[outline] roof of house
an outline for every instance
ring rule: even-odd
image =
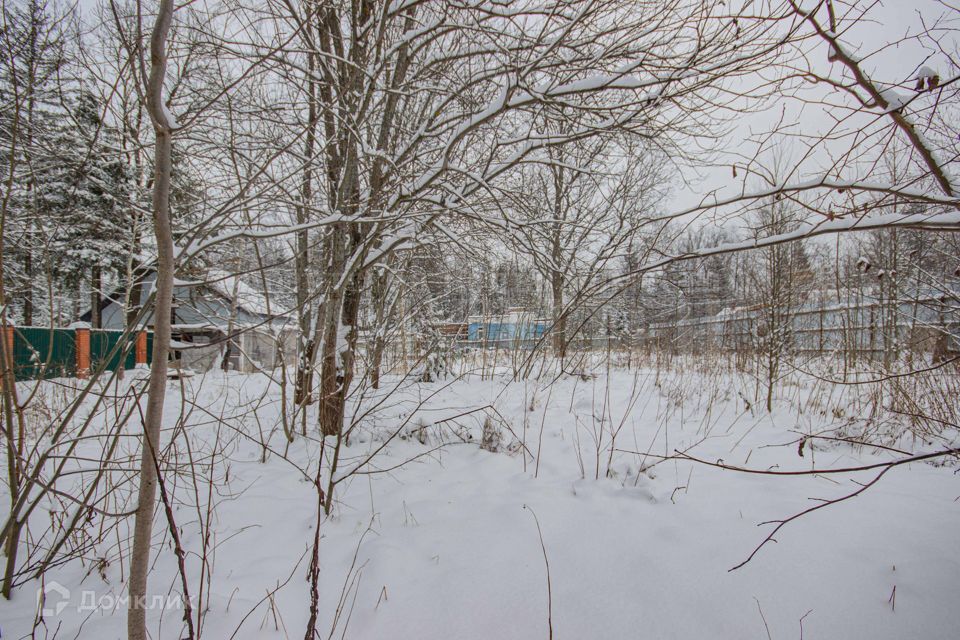
[[[243,281],[239,276],[220,270],[210,270],[204,280],[174,280],[175,292],[177,288],[200,289],[209,292],[231,304],[235,301],[238,309],[250,314],[266,318],[284,318],[290,316],[290,311],[277,301],[269,300],[266,296]],[[124,289],[118,288],[100,298],[101,311],[112,303],[123,304],[125,293]],[[144,278],[142,300],[146,298],[152,290],[155,272],[151,270]],[[84,313],[80,315],[79,320],[89,322],[91,318],[91,309],[87,309]]]
[[[231,301],[235,299],[238,307],[252,314],[268,317],[275,317],[287,315],[275,300],[270,301],[267,296],[245,283],[239,276],[219,270],[210,270],[206,280],[195,284],[208,287],[218,294]]]

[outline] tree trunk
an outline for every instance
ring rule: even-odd
[[[385,346],[385,342],[382,336],[376,335],[374,339],[371,356],[370,382],[373,389],[380,389],[381,370],[383,357]]]
[[[21,476],[17,458],[23,458],[25,423],[16,388],[13,355],[8,349],[9,345],[5,333],[12,329],[6,312],[7,303],[5,271],[6,263],[4,243],[0,241],[0,399],[4,436],[6,443],[7,465],[10,501],[10,524],[4,539],[0,536],[6,560],[2,588],[3,598],[10,599],[19,546],[19,539],[22,527],[17,507],[21,497]],[[0,207],[0,240],[5,237],[11,195],[16,177],[18,147],[20,140],[20,106],[15,104],[9,135],[9,149],[7,159],[7,174],[4,193]]]
[[[338,353],[338,347],[343,299],[343,289],[338,279],[345,265],[346,234],[342,224],[337,224],[330,230],[325,243],[325,251],[329,261],[326,277],[323,311],[323,331],[321,340],[318,423],[321,432],[324,436],[340,434],[342,421],[338,421],[338,396],[342,375]]]
[[[341,434],[347,393],[353,379],[357,332],[356,328],[365,271],[357,270],[340,289],[335,282],[328,298],[331,304],[323,347],[323,364],[321,376],[321,391],[320,422],[321,432],[324,436]],[[334,232],[342,237],[333,239],[340,251],[331,255],[341,258],[334,263],[344,266],[350,249],[356,249],[357,242],[355,237],[348,248],[344,246],[348,238],[341,228]],[[333,273],[343,273],[343,267],[333,270]]]
[[[146,98],[156,134],[155,151],[155,172],[153,190],[153,220],[158,254],[154,322],[153,358],[149,383],[140,469],[139,495],[134,525],[134,538],[130,564],[128,627],[128,640],[147,640],[146,621],[146,588],[150,559],[152,528],[157,486],[158,470],[155,460],[162,421],[167,372],[167,360],[171,337],[171,315],[174,274],[174,251],[169,206],[169,198],[172,164],[171,156],[173,123],[168,120],[168,114],[163,101],[163,86],[166,73],[166,42],[173,15],[173,0],[161,0],[151,39],[151,68]]]
[[[371,348],[369,377],[372,388],[379,389],[380,385],[381,371],[385,346],[385,335],[388,312],[391,305],[388,300],[389,271],[383,269],[373,275],[371,296],[372,302],[376,305],[375,322],[373,329],[373,343]]]
[[[30,50],[26,91],[26,110],[27,126],[25,131],[26,135],[26,152],[31,155],[34,147],[33,133],[35,129],[34,114],[35,107],[36,73],[38,63],[36,56],[39,49],[37,26],[35,22],[31,19],[30,40]],[[34,269],[33,258],[33,240],[35,233],[35,220],[39,212],[33,209],[34,216],[27,224],[26,250],[24,254],[23,268],[26,281],[23,294],[23,324],[29,326],[33,324],[34,305],[33,296]],[[27,202],[34,202],[33,193],[35,187],[33,169],[29,174],[27,185]]]
[[[100,264],[94,264],[91,270],[90,300],[91,308],[91,327],[95,329],[102,328],[101,308],[102,272]]]
[[[567,188],[564,169],[551,166],[554,188],[553,217],[551,237],[551,258],[550,279],[553,301],[553,342],[555,357],[560,358],[560,366],[562,371],[566,355],[567,342],[566,331],[566,316],[563,309],[564,274],[562,270],[563,260],[563,221],[566,217],[564,194]]]
[[[130,278],[125,315],[125,322],[126,328],[133,330],[136,322],[141,310],[141,299],[142,295],[144,274],[137,260],[133,258],[130,271]],[[139,252],[139,241],[135,245],[135,250]]]
[[[221,363],[221,370],[225,372],[230,370],[233,355],[235,348],[238,353],[238,357],[242,360],[243,354],[238,345],[235,346],[235,327],[237,320],[240,279],[239,276],[234,276],[234,284],[231,293],[230,315],[228,321],[225,346],[223,357]],[[238,366],[236,370],[241,370],[242,366]],[[240,267],[238,264],[237,267],[238,271]]]
[[[323,436],[337,435],[341,432],[342,420],[339,410],[339,395],[341,383],[343,379],[338,361],[337,346],[337,340],[340,317],[340,299],[328,301],[332,308],[328,311],[322,352],[320,390],[320,402],[318,414],[319,426]]]
[[[315,340],[312,339],[312,308],[311,291],[308,274],[310,266],[309,241],[309,230],[302,228],[296,232],[296,251],[295,262],[296,296],[300,336],[298,343],[298,355],[295,381],[294,402],[296,406],[303,408],[312,403],[313,369],[316,352]],[[309,221],[311,204],[313,196],[313,169],[318,113],[314,75],[316,65],[314,48],[312,42],[312,32],[309,28],[306,33],[308,38],[308,81],[307,85],[308,97],[308,119],[304,149],[304,160],[301,190],[301,201],[296,211],[298,225],[304,225]]]
[[[566,336],[566,316],[563,310],[563,274],[558,270],[554,270],[551,275],[552,300],[553,314],[553,326],[552,330],[554,351],[556,355],[562,362],[566,356],[567,343]]]
[[[23,289],[23,324],[30,327],[33,323],[34,306],[33,301],[33,281],[34,275],[31,240],[32,232],[28,237],[26,250],[24,254],[23,263],[24,274],[26,279]],[[33,225],[32,222],[28,226],[32,231]]]

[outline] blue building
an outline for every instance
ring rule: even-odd
[[[519,309],[510,309],[506,313],[480,316],[472,316],[468,317],[467,338],[470,342],[490,344],[495,343],[511,343],[503,346],[510,346],[520,343],[531,344],[543,337],[549,327],[550,321],[536,318],[533,313]]]

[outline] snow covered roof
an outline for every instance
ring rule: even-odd
[[[276,316],[285,315],[281,312],[282,306],[276,301],[271,299],[271,304],[267,305],[267,297],[243,281],[239,276],[219,270],[210,270],[203,284],[230,300],[236,300],[237,306],[247,312],[263,316]]]
[[[174,278],[175,294],[174,304],[178,307],[191,306],[190,301],[183,297],[183,289],[191,292],[189,299],[193,298],[193,292],[203,292],[199,296],[208,299],[216,297],[229,310],[235,298],[238,310],[250,315],[259,317],[255,324],[265,321],[276,322],[290,322],[294,317],[289,305],[282,300],[271,297],[269,306],[266,296],[245,282],[238,276],[222,270],[209,270],[206,275],[195,279]],[[111,305],[124,306],[124,291],[118,287],[115,291],[101,298],[101,311]],[[156,279],[155,271],[149,271],[144,277],[141,292],[141,304],[145,303],[153,291]],[[219,324],[218,319],[224,320],[226,311],[216,313],[217,318],[212,317],[204,319],[203,326],[215,326]],[[92,314],[88,308],[78,319],[89,323]]]
[[[468,316],[467,323],[474,324],[483,324],[492,323],[511,324],[540,323],[549,322],[549,320],[536,318],[534,312],[518,308],[510,308],[505,313],[499,314],[478,315]]]

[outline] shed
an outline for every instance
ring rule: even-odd
[[[229,368],[248,372],[263,368],[271,369],[291,361],[295,347],[296,322],[287,308],[254,289],[237,276],[212,269],[205,279],[196,281],[176,280],[173,295],[173,307],[171,317],[174,360],[189,368],[207,370],[221,366],[226,357]],[[101,326],[105,329],[123,329],[126,321],[124,294],[122,290],[100,299]],[[140,297],[140,306],[147,304],[154,289],[157,274],[153,270],[144,277]],[[155,324],[152,311],[146,315],[145,323],[148,328]],[[78,319],[89,322],[92,315],[89,310]]]

